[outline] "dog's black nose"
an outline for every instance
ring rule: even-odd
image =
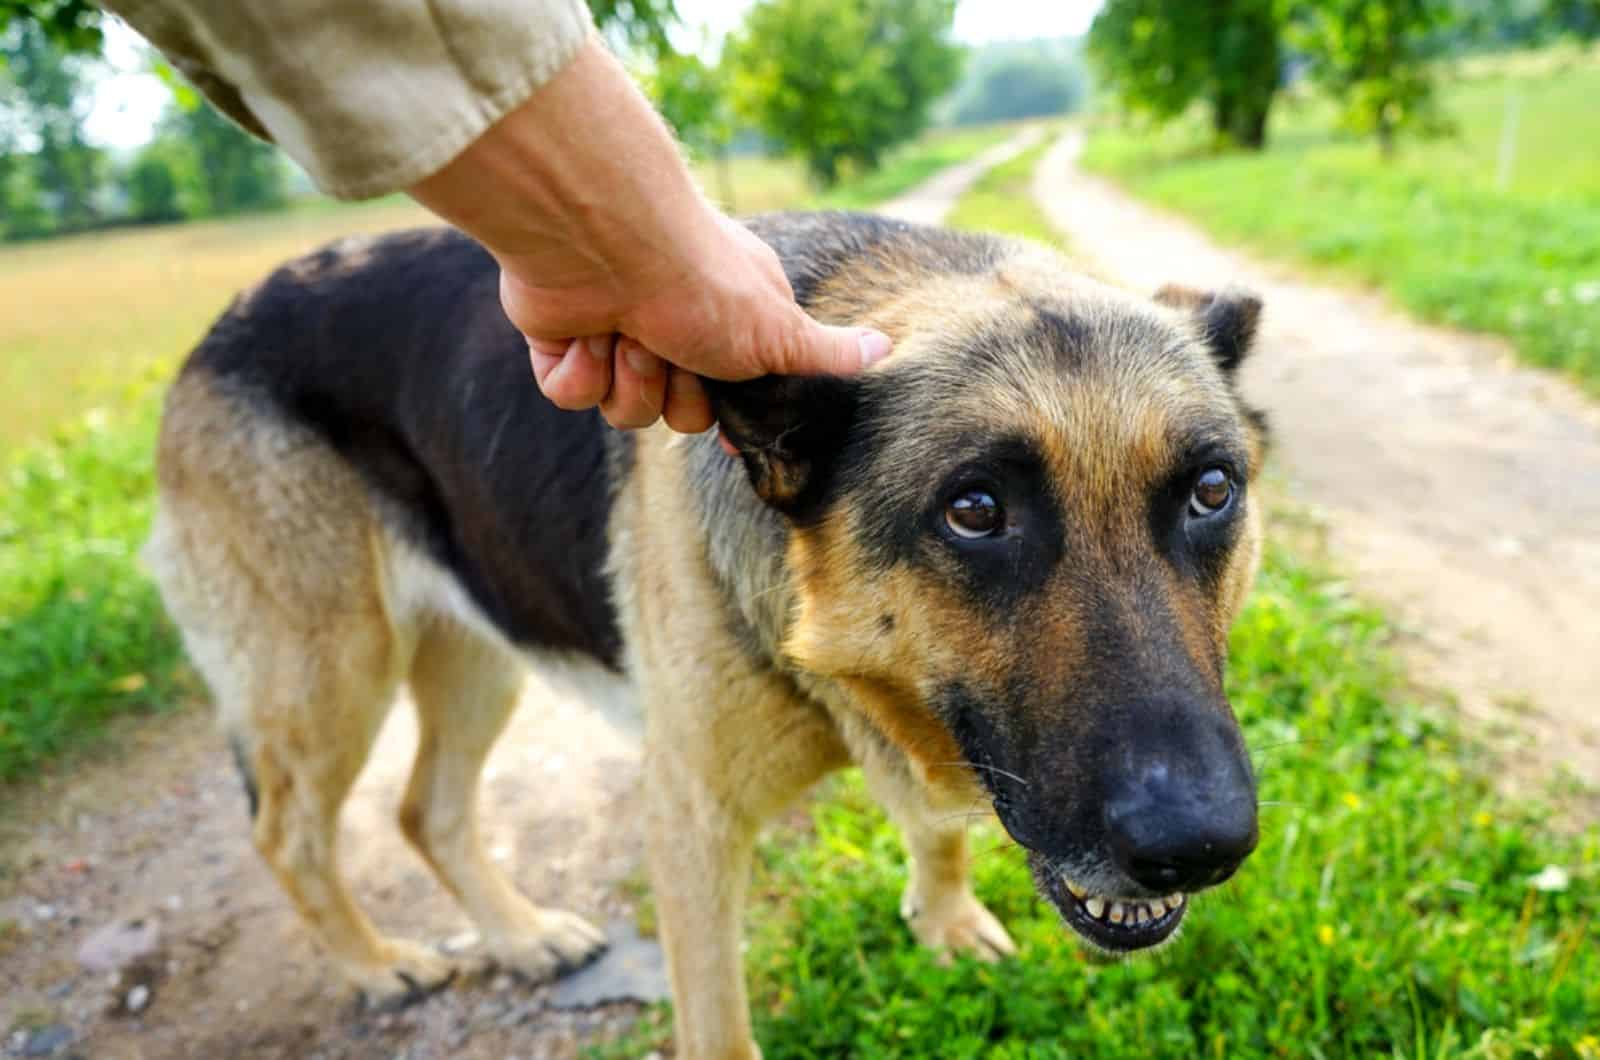
[[[1241,755],[1223,754],[1204,762],[1163,759],[1147,760],[1113,786],[1104,807],[1103,817],[1113,857],[1118,867],[1139,885],[1164,894],[1196,890],[1219,883],[1231,876],[1256,846],[1258,836],[1254,782]]]

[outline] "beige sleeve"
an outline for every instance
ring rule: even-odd
[[[593,28],[583,0],[109,0],[107,4],[163,52],[214,104],[246,128],[279,144],[328,193],[343,198],[362,198],[405,188],[442,168],[486,128],[525,100],[574,56]]]

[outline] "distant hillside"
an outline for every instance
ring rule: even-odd
[[[936,119],[942,124],[977,124],[1067,113],[1080,108],[1087,97],[1089,81],[1082,57],[1081,38],[1060,37],[993,43],[971,49],[961,83],[936,109]]]

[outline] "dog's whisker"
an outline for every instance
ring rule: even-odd
[[[1015,781],[1024,787],[1029,786],[1028,781],[1016,774],[992,765],[987,765],[964,760],[960,761],[930,763],[930,768],[946,768],[965,767],[990,771],[1006,777]]]

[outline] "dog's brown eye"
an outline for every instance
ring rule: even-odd
[[[1233,484],[1227,473],[1220,468],[1213,467],[1206,470],[1197,479],[1190,501],[1190,512],[1197,517],[1213,515],[1227,505],[1232,496]]]
[[[977,539],[989,536],[1001,529],[1003,522],[1001,505],[989,492],[979,489],[974,489],[961,494],[948,505],[945,515],[946,522],[952,532],[964,539]]]

